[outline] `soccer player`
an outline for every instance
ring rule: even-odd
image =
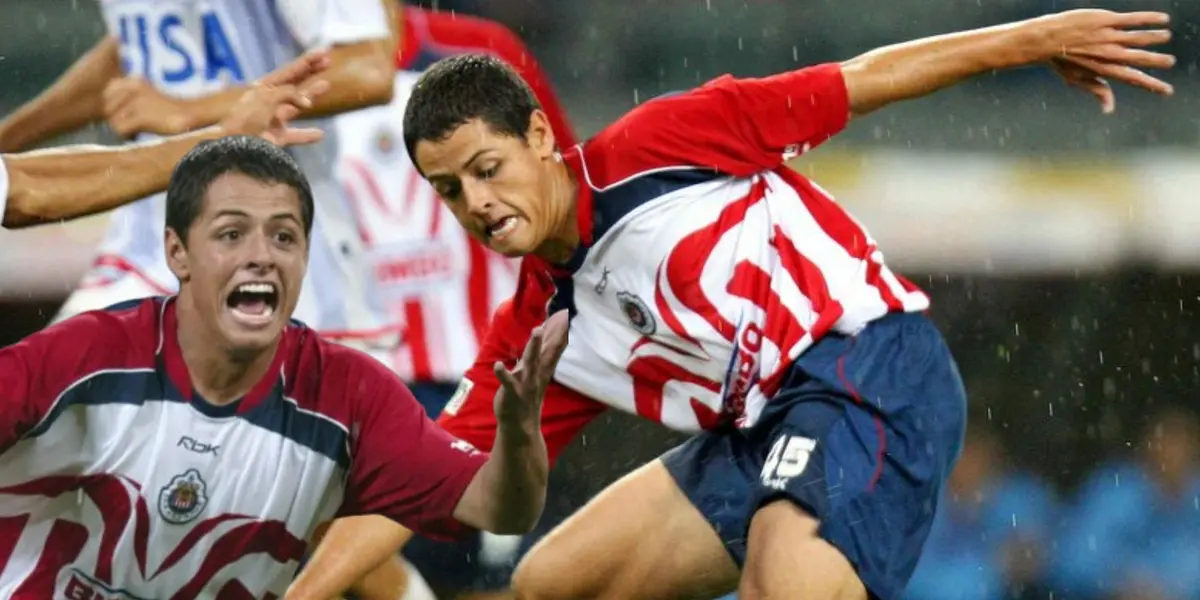
[[[516,288],[517,262],[490,252],[454,224],[453,217],[406,155],[400,128],[410,91],[421,71],[440,58],[474,51],[494,55],[509,64],[529,85],[547,115],[561,146],[576,143],[564,111],[536,60],[516,35],[499,23],[448,12],[406,7],[397,11],[400,42],[392,103],[340,115],[333,120],[339,143],[338,176],[346,189],[381,300],[404,329],[400,345],[371,348],[367,350],[399,374],[432,417],[436,417],[454,392],[463,373],[472,365],[492,313]],[[405,555],[418,567],[425,580],[443,597],[478,598],[506,587],[515,557],[518,541],[484,534],[466,544],[449,544],[420,539],[406,548]],[[396,600],[405,586],[404,570],[396,562],[377,571],[352,589],[360,600]],[[356,560],[365,556],[358,541],[339,554]],[[381,517],[361,517],[357,526],[368,532]],[[328,567],[316,573],[328,578]]]
[[[297,163],[282,150],[259,138],[236,136],[203,143],[186,155],[174,172],[167,192],[165,242],[170,267],[180,283],[178,296],[135,300],[107,310],[82,313],[0,351],[0,596],[17,599],[119,597],[188,599],[281,597],[315,527],[338,515],[381,513],[427,535],[451,535],[467,526],[508,533],[526,531],[536,522],[544,501],[548,463],[538,425],[542,395],[566,340],[566,315],[552,317],[532,338],[520,365],[511,370],[495,366],[505,388],[494,400],[500,435],[490,457],[449,435],[431,421],[397,377],[367,355],[321,338],[291,318],[305,275],[314,210],[312,192]]]
[[[390,25],[391,0],[149,0],[136,2],[100,2],[108,34],[45,91],[0,123],[0,152],[13,152],[93,122],[106,121],[119,136],[139,138],[175,134],[215,124],[249,84],[307,49],[328,48],[331,64],[323,75],[331,88],[299,116],[316,119],[312,127],[329,128],[328,116],[388,102],[392,94],[394,37]],[[318,201],[311,274],[323,284],[306,286],[297,316],[316,329],[364,332],[380,337],[397,335],[385,326],[386,316],[371,303],[370,282],[360,260],[361,246],[332,171],[337,144],[336,136],[325,136],[324,141],[291,151],[308,174]],[[173,292],[176,284],[166,262],[160,234],[165,208],[161,195],[114,210],[94,265],[60,311],[57,319],[129,299]]]
[[[255,83],[219,125],[159,140],[115,148],[86,145],[0,156],[0,227],[15,229],[48,222],[69,220],[105,211],[165,190],[174,167],[183,156],[199,143],[233,135],[258,135],[281,146],[318,141],[324,133],[317,129],[289,127],[289,121],[312,103],[312,99],[327,90],[329,82],[311,77],[328,66],[328,54],[320,50],[306,54]]]
[[[738,588],[740,599],[896,599],[904,588],[924,543],[942,486],[956,459],[964,433],[966,400],[960,376],[942,337],[924,314],[929,297],[890,270],[868,233],[821,188],[784,166],[784,160],[815,148],[856,118],[892,103],[928,94],[981,72],[1046,63],[1114,109],[1110,79],[1168,95],[1173,88],[1139,69],[1170,67],[1174,57],[1144,49],[1169,40],[1165,13],[1083,10],[885,47],[852,59],[758,79],[719,78],[693,91],[644,103],[582,145],[557,153],[553,131],[523,82],[500,62],[480,56],[448,58],[425,71],[409,101],[403,132],[411,156],[465,229],[502,255],[523,257],[523,277],[510,307],[497,312],[479,360],[440,421],[459,436],[485,448],[495,428],[488,405],[497,385],[489,365],[517,357],[525,334],[549,312],[570,311],[570,338],[542,414],[552,457],[565,431],[583,424],[601,402],[697,435],[614,485],[540,542],[517,568],[513,586],[519,598],[655,598],[712,597]]]

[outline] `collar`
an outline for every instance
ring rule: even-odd
[[[594,242],[594,235],[595,220],[593,191],[588,180],[582,153],[582,144],[578,144],[559,154],[560,158],[572,173],[577,187],[575,202],[577,217],[577,225],[580,235],[580,244],[566,263],[549,265],[551,272],[555,277],[569,276],[581,267],[589,249]]]
[[[178,321],[175,295],[163,300],[160,309],[158,344],[157,358],[161,369],[183,399],[208,414],[221,413],[235,414],[244,412],[257,405],[274,391],[277,385],[282,385],[283,375],[282,363],[290,343],[290,337],[285,329],[282,340],[277,348],[270,367],[262,379],[242,398],[228,405],[216,406],[208,403],[195,392],[190,379],[190,372],[182,354],[178,341]]]

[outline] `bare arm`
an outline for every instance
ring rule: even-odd
[[[348,590],[364,600],[395,598],[407,585],[407,573],[396,554],[413,535],[410,531],[386,517],[375,514],[340,518],[319,530],[312,543],[316,549],[311,553],[306,566],[289,587],[285,600],[326,600],[337,597]]]
[[[116,148],[97,146],[76,146],[3,156],[3,163],[7,170],[9,187],[0,224],[8,228],[26,227],[50,221],[77,218],[105,211],[166,189],[175,164],[197,144],[229,135],[260,135],[277,144],[310,143],[320,138],[320,131],[287,128],[287,122],[326,88],[328,84],[312,76],[328,65],[327,54],[320,52],[307,55],[264,78],[262,83],[246,94],[220,124],[199,131],[151,142]],[[296,81],[305,81],[299,88]]]
[[[853,116],[861,116],[891,103],[927,95],[976,75],[996,70],[1039,64],[1053,65],[1073,84],[1096,93],[1105,103],[1105,110],[1111,110],[1111,89],[1106,93],[1096,86],[1107,87],[1102,78],[1109,78],[1164,94],[1171,93],[1171,86],[1138,70],[1142,68],[1167,68],[1174,64],[1173,57],[1139,49],[1170,40],[1169,30],[1134,31],[1127,28],[1165,26],[1169,21],[1167,14],[1151,12],[1119,13],[1100,10],[1079,10],[1056,14],[1011,24],[927,38],[877,49],[841,63]],[[1077,79],[1063,70],[1085,71]]]
[[[544,507],[549,468],[547,449],[540,427],[542,402],[558,361],[567,345],[569,323],[566,311],[559,311],[535,330],[514,370],[509,372],[499,361],[494,366],[494,371],[501,384],[495,403],[497,434],[490,456],[466,489],[453,514],[457,520],[494,533],[507,534],[527,533],[536,525]]]
[[[78,60],[48,88],[32,100],[24,104],[0,123],[0,152],[15,152],[104,119],[102,95],[107,84],[121,75],[119,61],[119,44],[115,38],[107,35]]]
[[[240,86],[194,99],[180,99],[167,97],[140,78],[128,77],[113,82],[104,92],[104,110],[110,125],[117,134],[126,137],[145,132],[172,135],[213,125],[225,116],[246,90],[247,86]],[[319,78],[329,83],[330,89],[299,115],[301,119],[333,115],[391,101],[395,74],[392,40],[385,38],[335,46],[328,50],[330,66]]]

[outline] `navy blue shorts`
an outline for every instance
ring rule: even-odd
[[[704,432],[665,454],[662,459],[682,491],[710,522],[739,566],[745,565],[749,524],[757,509],[777,499],[788,499],[821,521],[819,535],[845,554],[874,599],[899,599],[915,567],[928,533],[943,485],[959,455],[966,426],[966,395],[958,369],[939,331],[923,314],[894,314],[872,323],[856,336],[828,335],[803,354],[752,427],[740,430],[732,427]]]

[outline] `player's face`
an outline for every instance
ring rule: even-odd
[[[415,162],[464,228],[474,237],[495,251],[510,257],[521,256],[534,252],[550,237],[562,219],[553,204],[555,178],[551,176],[549,166],[556,162],[554,137],[544,113],[535,110],[525,140],[497,133],[483,121],[476,119],[459,126],[451,135],[440,141],[419,141],[415,149]]]
[[[172,269],[181,281],[180,301],[190,301],[197,312],[214,331],[215,337],[234,351],[251,351],[267,348],[277,340],[295,308],[307,264],[307,241],[302,223],[301,206],[297,193],[286,184],[266,183],[238,173],[228,173],[213,181],[208,190],[202,211],[189,230],[186,247],[170,230],[167,236],[167,250]]]

